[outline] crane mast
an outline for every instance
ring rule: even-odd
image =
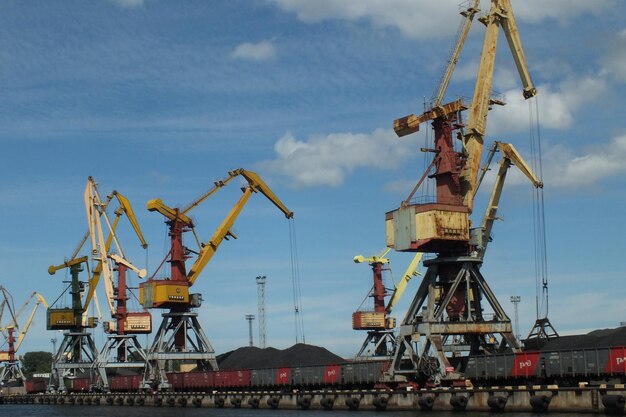
[[[0,371],[0,384],[5,384],[14,383],[23,384],[25,377],[23,373],[19,356],[17,355],[31,325],[38,307],[42,304],[47,308],[48,304],[43,296],[36,292],[34,292],[30,295],[17,313],[13,309],[13,298],[5,288],[0,286],[0,290],[3,298],[0,308],[0,313],[2,313],[5,305],[11,315],[11,321],[6,325],[2,325],[2,314],[0,314],[0,331],[4,337],[7,344],[7,350],[0,351],[0,362],[4,365]],[[25,324],[19,326],[19,319],[22,313],[34,298],[36,302]],[[15,333],[16,329],[19,333],[16,339]]]
[[[171,275],[168,279],[155,279],[156,273],[145,282],[140,284],[140,303],[147,308],[170,309],[162,314],[163,319],[148,352],[143,384],[144,388],[168,389],[172,386],[167,379],[165,361],[195,363],[199,369],[217,369],[214,350],[197,320],[197,313],[191,310],[201,306],[203,296],[198,293],[190,294],[190,288],[195,284],[201,273],[213,257],[223,241],[235,236],[231,229],[252,194],[259,192],[267,197],[288,219],[294,215],[256,173],[242,169],[237,169],[229,172],[225,179],[215,182],[213,187],[198,198],[183,208],[172,208],[164,204],[161,199],[154,199],[147,202],[147,210],[158,212],[164,216],[169,229],[170,249],[164,260],[170,263]],[[194,232],[195,224],[187,214],[239,175],[247,181],[247,186],[242,189],[243,193],[208,242],[200,243],[197,251],[191,250],[183,245],[183,234],[190,231]],[[189,269],[185,265],[191,253],[196,253],[197,257]]]
[[[106,343],[98,355],[95,364],[99,377],[95,384],[98,390],[105,391],[109,389],[107,370],[122,369],[143,369],[145,361],[145,353],[136,335],[151,333],[151,314],[146,311],[129,311],[127,304],[130,298],[128,294],[127,271],[132,269],[141,279],[147,275],[146,270],[137,268],[126,259],[116,234],[120,216],[125,215],[128,219],[144,249],[148,246],[142,233],[129,200],[116,190],[110,195],[118,199],[120,206],[114,211],[116,217],[112,224],[106,211],[107,204],[101,201],[95,180],[89,176],[85,191],[85,204],[92,247],[92,258],[95,263],[93,283],[90,287],[90,295],[94,294],[98,276],[102,272],[104,279],[112,321],[105,321],[104,326],[107,337]],[[104,239],[103,222],[108,230],[108,237]],[[115,243],[115,251],[110,247]]]
[[[95,180],[89,176],[84,194],[84,200],[88,225],[88,230],[70,258],[61,264],[51,266],[47,269],[50,275],[67,268],[71,277],[69,289],[71,297],[71,307],[55,307],[56,301],[47,311],[47,330],[64,330],[63,339],[54,357],[48,387],[48,391],[64,393],[68,391],[63,380],[67,377],[73,377],[86,371],[90,374],[98,368],[99,354],[89,329],[97,327],[98,321],[96,317],[85,317],[92,301],[97,300],[95,292],[101,277],[104,277],[105,290],[107,295],[107,303],[112,315],[116,314],[115,298],[114,294],[116,289],[113,277],[113,267],[109,254],[113,243],[119,254],[123,254],[115,233],[121,217],[125,213],[140,239],[142,246],[146,245],[140,231],[130,204],[126,198],[116,191],[107,196],[105,202],[100,199]],[[120,206],[115,211],[116,218],[111,222],[106,211],[113,199],[118,199]],[[89,266],[90,260],[94,262],[94,267],[90,270],[87,282],[81,281],[79,277],[85,265]],[[78,256],[87,240],[92,244],[89,256]],[[105,240],[103,230],[103,222],[110,233]]]
[[[360,310],[352,313],[352,326],[354,330],[366,330],[368,333],[361,347],[356,356],[356,360],[388,359],[393,355],[396,349],[396,339],[394,333],[396,326],[396,319],[391,314],[396,304],[404,292],[408,283],[413,276],[417,275],[416,269],[422,257],[422,253],[416,253],[399,282],[394,288],[387,303],[385,299],[389,294],[383,282],[383,271],[389,260],[385,256],[391,250],[387,248],[381,254],[367,258],[360,255],[354,257],[354,263],[361,263],[366,262],[372,267],[373,286],[369,296],[374,300],[374,310]]]
[[[526,63],[512,9],[509,0],[491,0],[490,13],[478,19],[486,28],[472,100],[468,103],[458,99],[445,104],[441,103],[474,16],[478,11],[479,1],[475,1],[461,13],[463,18],[457,42],[432,107],[419,116],[410,115],[394,121],[394,129],[399,137],[419,131],[420,124],[431,121],[434,132],[434,148],[423,150],[434,154],[432,162],[411,192],[398,209],[385,213],[387,246],[397,251],[435,254],[434,258],[423,261],[427,270],[400,327],[398,344],[388,376],[393,379],[427,381],[453,380],[461,377],[463,369],[463,356],[468,354],[493,353],[509,348],[517,352],[519,345],[513,334],[511,322],[480,271],[507,168],[518,154],[511,150],[500,172],[500,181],[490,204],[486,218],[478,230],[472,228],[470,218],[476,193],[488,111],[493,104],[505,105],[502,101],[492,97],[492,86],[499,29],[503,28],[523,86],[523,96],[528,99],[536,94]],[[417,203],[412,198],[428,176],[436,183],[435,200]],[[493,318],[487,321],[485,307],[493,310]],[[455,140],[460,140],[460,151],[456,149]],[[466,110],[469,114],[466,122],[463,116]]]

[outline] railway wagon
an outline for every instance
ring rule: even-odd
[[[188,391],[198,391],[215,386],[215,377],[214,372],[208,371],[204,371],[202,372],[187,372],[183,374],[183,381],[184,389]]]
[[[626,375],[626,347],[607,347],[605,348],[587,348],[552,351],[531,352],[473,356],[469,357],[465,371],[465,378],[472,380],[504,380],[511,381],[515,380],[536,381],[541,379],[568,382],[582,382],[607,377],[619,377],[622,381]]]
[[[232,389],[246,388],[251,386],[251,371],[247,369],[242,370],[236,370],[214,371],[214,388],[234,388]]]
[[[109,386],[111,391],[116,392],[135,392],[138,390],[142,380],[142,375],[117,375],[109,377]]]
[[[341,373],[342,385],[349,388],[356,387],[372,387],[379,381],[384,373],[390,366],[390,361],[365,361],[363,362],[356,362],[343,364],[341,367],[342,375]]]
[[[313,387],[338,385],[341,381],[341,365],[321,365],[319,366],[297,366],[291,368],[291,384],[295,387]]]
[[[26,393],[42,393],[46,392],[48,383],[48,379],[38,378],[32,378],[34,379],[29,379],[25,381],[24,385]]]
[[[268,388],[277,387],[282,387],[291,385],[291,374],[292,376],[291,368],[287,367],[281,367],[279,368],[253,369],[251,371],[251,385],[254,387]]]

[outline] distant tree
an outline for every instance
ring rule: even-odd
[[[52,354],[50,352],[40,351],[36,351],[34,352],[28,352],[22,356],[21,360],[23,365],[23,370],[27,378],[32,376],[32,374],[37,373],[48,373],[51,369],[51,365],[53,358]]]

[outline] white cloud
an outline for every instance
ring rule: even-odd
[[[596,140],[592,140],[596,145],[587,153],[581,152],[575,153],[564,146],[558,145],[544,148],[542,160],[544,185],[552,189],[574,189],[579,190],[583,187],[590,187],[595,186],[603,180],[626,172],[626,165],[622,163],[626,156],[626,134],[611,139],[609,143],[601,144]],[[511,169],[507,175],[506,186],[529,186],[529,181],[518,169]],[[487,174],[481,187],[483,191],[491,191],[497,169],[492,162],[492,170]],[[530,158],[526,157],[526,162],[530,164]]]
[[[381,169],[392,169],[397,166],[412,154],[408,149],[410,141],[405,139],[399,140],[391,129],[379,129],[369,134],[334,133],[323,136],[314,136],[304,141],[297,140],[289,132],[275,143],[276,160],[265,161],[261,164],[269,171],[289,178],[293,186],[298,187],[316,186],[325,185],[337,186],[341,184],[347,174],[359,167],[373,167]]]
[[[430,0],[388,0],[384,1],[374,0],[349,1],[345,0],[269,0],[285,11],[295,13],[300,20],[306,23],[315,23],[330,19],[342,19],[350,21],[356,21],[362,19],[370,20],[373,26],[378,28],[393,27],[398,29],[407,36],[416,38],[423,37],[432,37],[449,34],[456,26],[458,21],[457,4],[453,2],[434,2]]]
[[[276,56],[276,51],[274,46],[271,41],[265,40],[257,43],[244,43],[237,46],[231,55],[233,58],[260,61],[272,59]]]
[[[129,8],[139,7],[143,6],[144,2],[144,0],[108,0],[119,6]]]
[[[306,23],[315,23],[330,19],[341,19],[352,21],[363,19],[370,20],[373,26],[378,28],[393,27],[398,29],[406,36],[414,38],[431,38],[449,34],[456,29],[459,19],[457,2],[422,0],[319,0],[315,1],[305,0],[268,0],[287,12],[295,13],[300,20]],[[515,15],[520,20],[536,23],[548,18],[553,18],[559,21],[567,21],[573,17],[590,13],[599,14],[615,5],[615,0],[552,0],[548,2],[544,0],[512,1]],[[488,10],[488,2],[484,2],[483,9]]]
[[[570,128],[574,122],[576,111],[589,102],[604,94],[607,89],[606,81],[600,77],[587,77],[579,79],[568,78],[555,87],[548,85],[541,85],[537,87],[539,92],[537,98],[539,107],[541,127],[562,130]],[[488,134],[492,135],[507,134],[527,130],[529,121],[529,102],[522,97],[521,86],[504,92],[507,104],[503,107],[495,106],[491,112],[488,124]]]
[[[626,81],[626,29],[624,29],[612,40],[608,41],[608,52],[603,59],[604,71],[622,82]]]
[[[622,163],[626,157],[626,134],[614,138],[607,144],[599,144],[597,140],[590,140],[596,144],[591,151],[585,154],[574,154],[562,146],[557,146],[550,149],[545,153],[544,162],[546,183],[552,187],[569,188],[589,187],[596,184],[602,180],[626,172],[626,165]]]
[[[616,4],[616,0],[596,0],[592,1],[586,0],[552,0],[548,1],[542,0],[531,0],[517,1],[513,0],[512,5],[516,18],[527,22],[536,23],[551,18],[561,22],[565,22],[576,16],[590,14],[599,15],[606,11],[611,10]]]

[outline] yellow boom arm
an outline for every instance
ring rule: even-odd
[[[461,184],[464,203],[471,211],[473,207],[473,201],[482,151],[488,111],[491,103],[492,84],[497,45],[500,25],[502,26],[524,87],[523,94],[525,98],[533,97],[537,92],[530,77],[511,5],[509,0],[492,0],[489,14],[484,18],[480,19],[487,27],[473,96],[465,136],[463,140],[467,161],[461,173]]]
[[[389,301],[387,305],[386,310],[387,314],[391,314],[396,304],[400,299],[405,291],[408,283],[413,277],[420,274],[416,270],[418,265],[421,260],[423,253],[417,252],[413,259],[407,268],[402,278],[395,288]]]
[[[245,188],[243,194],[231,210],[222,223],[208,242],[204,244],[198,257],[190,269],[187,275],[190,287],[192,286],[204,268],[213,257],[222,241],[229,236],[237,238],[231,231],[232,226],[252,194],[253,193],[259,191],[264,195],[289,218],[293,217],[293,213],[283,204],[258,175],[252,172],[240,169],[229,173],[231,178],[237,175],[242,175],[250,184]]]
[[[479,257],[483,258],[490,240],[491,233],[496,216],[504,184],[508,170],[511,165],[515,165],[531,182],[535,188],[543,188],[543,183],[535,174],[512,144],[501,142],[495,142],[491,152],[493,153],[498,149],[502,150],[503,155],[500,166],[485,213],[480,229],[482,234],[481,241],[478,250]]]
[[[37,301],[25,325],[21,329],[20,333],[15,349],[16,353],[18,351],[27,333],[32,322],[36,312],[40,304],[43,304],[47,309],[49,306],[44,297],[35,291],[31,296],[27,302],[28,303],[33,296],[37,296]]]

